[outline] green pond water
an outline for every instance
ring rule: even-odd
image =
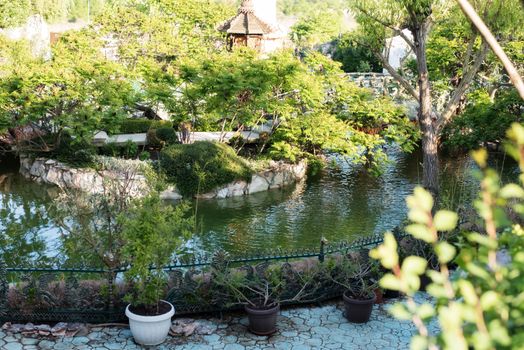
[[[193,207],[196,212],[197,233],[181,248],[186,253],[212,252],[217,249],[224,249],[233,254],[254,253],[276,249],[318,248],[323,236],[330,242],[350,241],[359,237],[391,230],[406,218],[405,198],[421,180],[421,155],[417,152],[409,155],[393,150],[390,152],[391,162],[380,177],[374,177],[361,168],[335,159],[336,166],[329,168],[299,184],[280,190],[275,190],[244,197],[194,202]],[[33,183],[18,175],[15,161],[10,164],[4,161],[0,166],[0,252],[9,266],[41,266],[75,259],[66,254],[63,246],[64,235],[55,221],[56,215],[54,206],[59,190],[55,187]],[[442,160],[443,197],[449,202],[467,204],[478,187],[478,182],[470,175],[475,166],[469,157],[461,156]],[[492,156],[491,163],[505,178],[513,178],[517,171],[516,165],[503,155]]]

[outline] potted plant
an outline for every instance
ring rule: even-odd
[[[309,276],[305,274],[293,274],[293,285],[287,283],[288,279],[284,276],[280,265],[264,265],[250,266],[239,269],[223,267],[219,270],[215,268],[213,272],[213,279],[218,288],[228,295],[231,304],[243,305],[249,321],[248,330],[256,335],[265,336],[275,333],[277,329],[277,320],[281,305],[289,302],[302,300],[307,294],[306,290],[309,283]]]
[[[123,273],[126,280],[131,288],[124,299],[130,303],[126,309],[126,315],[129,319],[130,328],[136,343],[142,345],[151,346],[161,344],[167,338],[171,325],[171,319],[175,312],[174,306],[168,302],[162,299],[167,282],[167,276],[162,267],[167,265],[171,260],[177,248],[184,233],[188,232],[190,220],[185,218],[186,206],[182,205],[175,208],[162,203],[158,195],[151,195],[143,199],[135,202],[126,213],[119,218],[122,224],[124,244],[122,256],[129,264],[129,269]]]
[[[369,321],[376,298],[375,290],[378,286],[377,277],[378,265],[365,254],[360,253],[343,257],[338,265],[334,268],[333,281],[342,286],[345,290],[343,298],[345,309],[345,316],[351,323],[365,323]]]

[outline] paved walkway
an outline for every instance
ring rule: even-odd
[[[190,136],[190,142],[205,141],[212,141],[219,142],[222,137],[225,142],[231,141],[229,140],[240,135],[249,142],[254,142],[261,136],[256,132],[249,132],[246,131],[242,132],[226,132],[223,134],[220,132],[192,132]],[[93,137],[93,142],[98,145],[113,143],[117,145],[124,145],[129,142],[131,142],[142,146],[147,144],[147,133],[123,134],[119,134],[110,136],[105,132],[99,132]],[[182,134],[178,133],[180,139],[181,135]]]
[[[394,319],[387,313],[388,304],[376,305],[369,323],[361,325],[348,323],[342,315],[343,303],[331,303],[320,307],[283,310],[278,325],[279,331],[271,337],[260,337],[253,335],[246,330],[247,319],[239,317],[228,317],[222,320],[214,319],[199,319],[195,321],[204,332],[198,332],[188,337],[169,337],[165,343],[154,349],[190,349],[194,350],[207,349],[241,350],[256,349],[290,349],[294,350],[313,349],[364,349],[368,350],[389,349],[408,349],[411,336],[416,333],[415,327],[409,322],[401,322]],[[120,328],[99,328],[93,327],[86,334],[72,338],[40,339],[24,337],[20,334],[10,334],[0,331],[0,349],[12,350],[52,349],[59,350],[69,349],[82,350],[141,349],[133,341],[129,330]],[[428,301],[427,296],[422,293],[416,296],[419,302]],[[433,324],[430,328],[434,333],[437,326]]]

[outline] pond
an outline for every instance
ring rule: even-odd
[[[233,254],[246,254],[278,249],[318,248],[323,237],[332,242],[350,241],[359,237],[391,230],[402,222],[406,216],[405,198],[421,180],[421,153],[405,154],[393,149],[388,151],[392,162],[385,167],[383,176],[375,177],[359,167],[334,158],[334,165],[298,184],[287,188],[236,198],[193,202],[192,208],[196,215],[196,233],[185,245],[183,249],[186,253],[207,252],[223,249]],[[55,187],[33,183],[18,175],[15,162],[8,164],[0,163],[0,250],[9,266],[22,265],[45,265],[58,261],[62,262],[72,258],[64,255],[62,233],[55,221],[56,216],[54,201],[60,191]],[[444,158],[442,162],[443,198],[451,204],[469,204],[479,183],[470,175],[475,163],[467,156]],[[514,178],[518,168],[503,155],[491,156],[491,163],[505,178]]]

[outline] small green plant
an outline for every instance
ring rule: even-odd
[[[95,165],[96,148],[88,142],[82,139],[76,139],[64,132],[59,139],[58,143],[50,152],[37,152],[37,156],[40,156],[57,160],[72,166],[79,167],[94,167]]]
[[[222,298],[232,304],[247,305],[256,309],[269,309],[283,303],[294,302],[301,301],[309,296],[309,289],[312,285],[314,274],[305,272],[294,274],[294,281],[289,281],[280,265],[273,265],[264,270],[254,266],[250,269],[236,269],[226,265],[212,270],[213,282]]]
[[[142,161],[146,161],[150,159],[151,157],[150,153],[146,151],[144,151],[140,153],[138,158]]]
[[[357,254],[342,257],[340,261],[331,269],[330,276],[333,281],[344,288],[354,299],[365,300],[373,298],[375,289],[378,288],[378,280],[377,276],[379,269],[378,263],[370,258],[357,253]]]
[[[212,190],[218,187],[240,179],[247,181],[251,179],[252,171],[249,165],[245,160],[238,156],[232,148],[224,144],[211,142],[195,142],[194,144],[186,145],[173,145],[163,149],[160,155],[160,164],[162,169],[165,173],[168,181],[175,183],[183,196],[192,196],[198,193],[204,193]]]
[[[152,315],[159,314],[159,304],[165,289],[167,277],[163,267],[169,263],[180,244],[183,237],[187,236],[191,223],[191,219],[186,218],[187,205],[181,205],[174,207],[162,203],[158,195],[151,195],[133,203],[129,210],[118,218],[122,226],[122,236],[125,243],[122,254],[125,260],[130,264],[130,268],[124,273],[126,279],[131,285],[131,290],[124,299],[134,307],[143,309],[147,314]]]
[[[503,186],[496,171],[487,167],[487,151],[479,150],[472,154],[480,169],[481,190],[475,206],[484,223],[484,232],[465,232],[460,246],[455,246],[442,238],[442,233],[455,231],[459,216],[452,211],[440,210],[433,213],[433,197],[422,188],[417,188],[412,196],[407,199],[411,224],[405,228],[410,235],[425,242],[431,246],[439,262],[439,271],[427,270],[427,262],[423,257],[407,256],[401,264],[397,250],[397,242],[391,233],[386,233],[384,243],[370,253],[371,257],[378,259],[391,272],[380,280],[382,287],[403,292],[407,297],[407,303],[394,305],[391,311],[398,319],[413,320],[420,334],[412,338],[411,349],[522,349],[524,345],[524,274],[524,230],[521,225],[508,219],[509,212],[521,217],[524,213],[524,175],[520,174],[520,184],[508,184]],[[512,142],[506,150],[519,162],[521,173],[524,169],[524,126],[514,123],[508,134]],[[435,299],[435,304],[425,303],[418,306],[413,297],[420,285],[420,278],[425,272],[432,282],[426,289]],[[439,319],[440,333],[431,335],[427,324],[435,318]],[[454,275],[449,267],[451,262],[458,264],[459,270]],[[500,261],[497,255],[506,256],[505,262]]]

